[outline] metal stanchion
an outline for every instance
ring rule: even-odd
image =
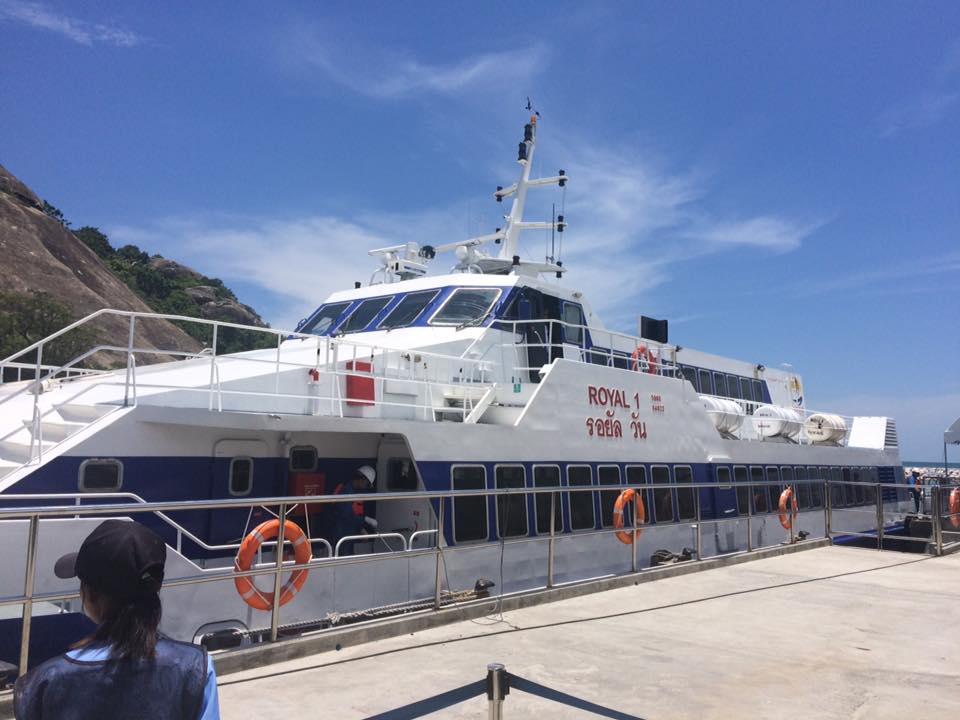
[[[830,496],[831,488],[829,481],[825,479],[822,480],[824,497],[824,503],[825,537],[831,540],[832,544],[832,509]]]
[[[506,681],[506,674],[504,665],[499,663],[492,663],[487,665],[487,693],[489,704],[489,720],[502,720],[502,708],[503,700],[510,690]]]
[[[794,503],[797,502],[797,494],[795,485],[788,486],[790,493],[790,499],[786,508],[790,524],[790,544],[793,545],[796,541],[795,525],[798,518],[798,512],[794,512]]]
[[[271,642],[275,642],[278,638],[280,614],[281,598],[284,545],[286,516],[287,508],[286,504],[281,504],[279,508],[279,527],[277,544],[276,549],[276,567],[274,583],[274,590],[271,617],[271,628],[270,630]]]
[[[877,550],[883,551],[884,527],[883,505],[882,490],[879,482],[875,488],[876,492],[877,533]]]
[[[442,578],[442,557],[441,548],[444,532],[444,518],[445,498],[439,498],[438,522],[438,529],[436,537],[435,562],[435,586],[434,609],[439,610],[441,606]]]
[[[752,483],[749,487],[749,492],[747,506],[748,513],[747,518],[747,546],[748,552],[753,552],[753,539],[752,535],[753,525],[753,507],[755,488]]]
[[[695,499],[696,521],[695,544],[696,556],[698,561],[702,560],[702,542],[701,519],[700,489],[697,487],[694,491]]]
[[[550,495],[550,517],[548,553],[547,584],[547,588],[552,588],[554,585],[554,571],[555,549],[555,521],[556,499],[557,494],[553,491]]]
[[[28,671],[29,649],[29,643],[31,630],[32,612],[32,599],[34,591],[37,539],[39,518],[35,515],[29,519],[27,552],[24,588],[24,601],[22,609],[22,624],[19,669],[20,676]]]
[[[935,554],[939,556],[943,554],[942,521],[941,523],[941,489],[938,485],[931,487],[931,494],[933,533],[933,537],[935,550]]]
[[[638,533],[639,519],[638,510],[639,504],[642,500],[641,491],[636,491],[633,507],[633,521],[631,549],[632,557],[632,572],[637,573],[639,569],[638,566]]]

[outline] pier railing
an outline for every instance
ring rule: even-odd
[[[179,546],[186,532],[172,516],[185,511],[238,509],[265,510],[278,519],[281,530],[296,506],[373,501],[379,502],[432,501],[436,514],[436,526],[418,532],[433,546],[416,547],[411,537],[397,547],[386,541],[393,533],[372,534],[365,539],[380,540],[387,551],[342,557],[324,541],[328,556],[301,563],[285,560],[283,553],[274,552],[274,559],[243,571],[228,566],[201,570],[195,575],[168,579],[163,586],[169,588],[232,580],[238,577],[272,577],[274,597],[280,596],[284,572],[325,567],[338,567],[396,558],[434,557],[435,566],[433,601],[420,600],[422,607],[438,610],[450,601],[450,582],[444,596],[445,555],[487,546],[513,547],[527,543],[546,543],[545,584],[522,592],[538,591],[572,583],[555,580],[556,543],[598,536],[621,534],[630,563],[626,575],[646,572],[638,553],[640,536],[682,526],[690,527],[694,546],[688,555],[693,561],[754,551],[754,523],[780,520],[783,532],[766,545],[792,544],[810,537],[798,528],[798,518],[822,515],[822,537],[833,539],[869,538],[882,550],[886,530],[904,520],[903,483],[867,483],[807,479],[808,486],[821,485],[824,507],[801,509],[790,502],[767,513],[757,513],[750,501],[746,515],[704,517],[702,492],[719,489],[716,483],[681,483],[572,486],[563,485],[500,489],[230,499],[201,501],[149,502],[118,492],[115,503],[81,504],[75,496],[0,495],[6,506],[0,510],[0,521],[28,520],[23,593],[0,598],[0,606],[22,606],[20,668],[27,668],[34,603],[61,603],[79,598],[79,591],[35,593],[38,534],[41,519],[154,515],[176,531]],[[549,496],[549,530],[541,535],[528,528],[528,534],[484,543],[448,544],[435,529],[446,528],[456,499],[474,497],[492,498],[498,503],[521,497]],[[602,521],[595,522],[593,530],[565,531],[563,508],[568,508],[573,493],[622,492],[632,488],[646,507],[651,494],[658,491],[693,494],[694,516],[677,522],[644,523],[641,504],[628,502],[622,527],[602,527]],[[928,537],[898,536],[898,540],[922,544],[938,555],[960,547],[960,513],[951,513],[947,497],[952,488],[930,487],[935,511],[930,518],[931,532]],[[746,525],[747,547],[705,555],[703,549],[703,526],[738,524]],[[864,489],[864,501],[856,507],[833,507],[836,485],[855,485]],[[228,560],[236,545],[208,545],[188,532],[185,540],[204,550],[224,550]],[[280,603],[273,603],[268,638],[276,642],[280,631]],[[728,485],[765,493],[769,483],[750,481]],[[780,486],[797,498],[798,485]],[[597,578],[583,577],[571,582],[587,582]],[[278,543],[287,543],[282,532]],[[56,505],[30,504],[46,501]]]

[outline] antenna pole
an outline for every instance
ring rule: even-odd
[[[504,237],[498,257],[502,259],[510,259],[519,253],[519,238],[521,229],[518,225],[522,220],[529,179],[535,148],[536,121],[534,116],[528,126],[532,129],[528,138],[521,144],[521,148],[525,145],[525,156],[517,161],[521,164],[521,171],[510,213],[507,217],[504,232]]]

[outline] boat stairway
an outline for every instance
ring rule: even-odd
[[[118,408],[118,406],[65,403],[45,408],[38,404],[33,409],[34,419],[22,417],[11,427],[5,423],[0,429],[0,433],[7,431],[0,436],[0,479],[5,478],[26,465],[52,457],[60,445]]]

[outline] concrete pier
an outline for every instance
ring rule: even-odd
[[[487,663],[500,662],[511,672],[554,689],[643,718],[897,718],[956,717],[960,712],[960,554],[938,558],[840,547],[827,547],[675,577],[475,619],[224,676],[219,680],[223,718],[277,715],[292,717],[363,718],[484,678]],[[503,718],[587,718],[583,712],[513,690],[503,704]],[[483,696],[428,716],[432,718],[486,718],[487,700]]]

